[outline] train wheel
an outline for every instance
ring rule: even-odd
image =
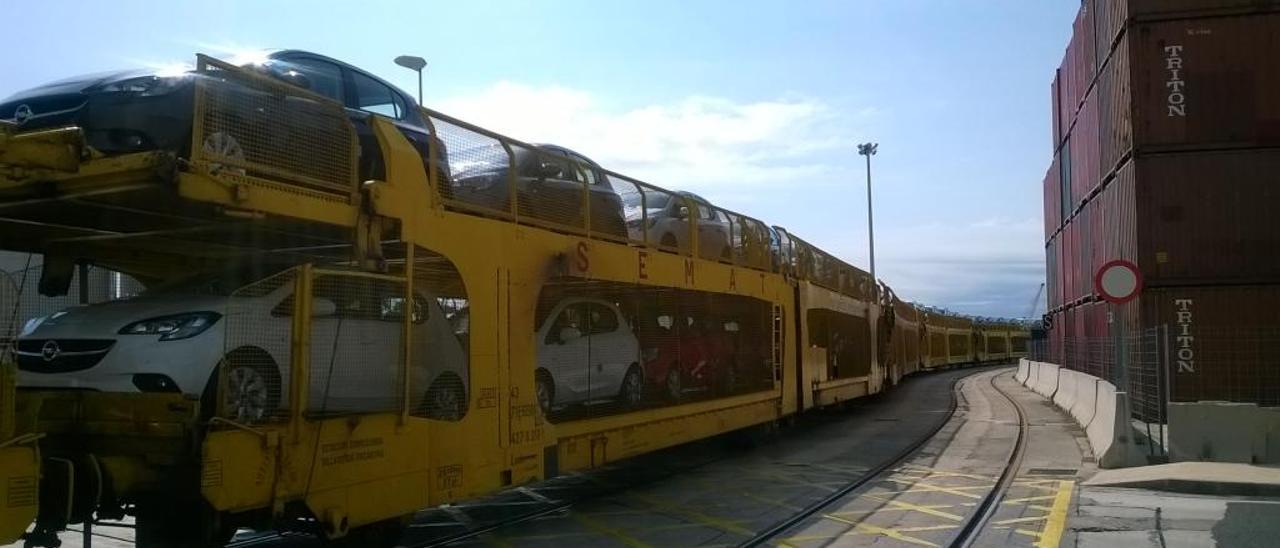
[[[323,546],[337,548],[390,548],[398,545],[400,540],[408,526],[412,521],[413,515],[409,514],[401,517],[380,521],[352,529],[343,537],[336,539],[325,539]]]
[[[221,547],[228,543],[234,535],[236,529],[226,523],[222,514],[214,510],[204,500],[188,502],[158,498],[141,502],[136,511],[135,543],[138,548],[208,548]]]

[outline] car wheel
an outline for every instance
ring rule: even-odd
[[[665,386],[668,399],[675,401],[680,400],[683,396],[682,378],[678,366],[674,366],[668,370],[665,379]]]
[[[634,408],[641,405],[643,396],[644,379],[639,367],[633,365],[628,371],[622,382],[619,394],[619,398],[625,406]]]
[[[660,238],[660,246],[668,248],[678,248],[678,242],[676,238],[673,234],[667,233]]]
[[[244,150],[235,138],[228,133],[219,131],[208,135],[203,141],[203,151],[207,154],[219,158],[223,158],[243,164],[246,160]],[[245,169],[237,167],[229,167],[214,162],[211,166],[215,171],[226,170],[241,175],[245,175]]]
[[[538,405],[542,410],[544,415],[549,415],[554,402],[554,384],[550,374],[544,371],[537,371],[535,381],[535,395]]]
[[[465,387],[461,379],[453,373],[445,373],[434,381],[428,391],[425,400],[427,418],[449,421],[457,421],[462,419],[466,412],[467,405]]]
[[[264,358],[244,353],[234,353],[224,360],[220,367],[225,369],[226,379],[225,383],[226,391],[221,400],[225,416],[234,420],[244,422],[260,421],[274,413],[279,404],[281,385],[280,377],[273,364],[261,363]]]

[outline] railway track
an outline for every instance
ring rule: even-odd
[[[817,501],[739,544],[739,548],[778,544],[788,533],[809,520],[848,499],[850,495],[880,479],[907,461],[922,447],[937,435],[954,414],[963,383],[975,376],[971,376],[960,380],[953,385],[951,410],[943,420],[927,434],[889,459]],[[949,543],[952,548],[968,548],[974,545],[989,520],[999,506],[1020,468],[1027,444],[1029,425],[1025,411],[1016,399],[1001,389],[996,383],[996,378],[1006,373],[989,374],[988,381],[994,390],[1010,403],[1016,414],[1018,425],[1017,436],[994,487],[986,493]]]
[[[949,422],[958,408],[961,384],[973,375],[952,380],[949,391],[950,397],[947,409],[926,433],[879,466],[865,472],[835,493],[801,512],[758,533],[740,546],[756,546],[766,543],[808,516],[818,512],[830,502],[856,490],[910,456],[931,439]],[[489,524],[446,537],[435,538],[428,542],[404,545],[409,548],[432,548],[460,544],[479,539],[486,534],[570,510],[574,505],[586,502],[588,497],[564,502],[501,522]],[[589,498],[601,498],[626,490],[616,489],[594,495]],[[723,457],[688,468],[685,472],[727,459]],[[635,481],[633,485],[645,483]]]

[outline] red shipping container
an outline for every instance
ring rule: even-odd
[[[1061,81],[1061,70],[1055,70],[1055,76],[1051,86],[1052,124],[1052,150],[1057,151],[1065,135],[1065,125],[1062,116],[1061,93],[1060,89]]]
[[[1280,0],[1089,0],[1095,12],[1095,23],[1098,47],[1101,50],[1113,44],[1130,19],[1147,20],[1162,20],[1232,14],[1255,13],[1269,11],[1280,10]]]
[[[1099,128],[1100,174],[1103,179],[1109,177],[1132,148],[1132,97],[1128,55],[1115,55],[1108,59],[1102,70],[1097,91],[1099,103]],[[1123,50],[1127,41],[1125,37],[1118,49]]]
[[[1172,401],[1218,400],[1256,403],[1266,406],[1280,405],[1280,331],[1276,321],[1276,310],[1280,308],[1280,285],[1159,288],[1144,291],[1141,297],[1143,324],[1150,327],[1166,326],[1172,382],[1171,389]]]
[[[1098,105],[1097,94],[1090,94],[1079,114],[1071,134],[1071,159],[1072,163],[1071,178],[1072,210],[1076,208],[1100,182],[1099,163]]]
[[[1066,49],[1063,60],[1059,68],[1062,79],[1060,86],[1060,119],[1065,138],[1070,132],[1074,121],[1077,103],[1074,63],[1075,63],[1076,38],[1073,36]]]
[[[1280,200],[1280,185],[1276,182],[1280,169],[1280,148],[1139,157],[1136,163],[1136,191],[1129,203],[1120,206],[1136,213],[1137,262],[1150,285],[1234,283],[1238,284],[1280,282],[1280,218],[1276,211]]]
[[[1057,155],[1056,154],[1047,172],[1043,184],[1043,193],[1045,224],[1045,240],[1048,241],[1062,224],[1062,210],[1060,200],[1061,196],[1060,181],[1060,167]]]
[[[1133,69],[1134,136],[1139,152],[1167,150],[1198,150],[1228,147],[1280,146],[1280,47],[1280,13],[1261,15],[1145,23],[1134,26],[1127,41]]]

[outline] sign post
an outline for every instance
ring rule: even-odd
[[[1117,321],[1118,307],[1135,299],[1141,293],[1143,281],[1141,273],[1133,262],[1123,260],[1112,260],[1102,265],[1094,275],[1094,290],[1103,300],[1109,303],[1108,316],[1109,329],[1111,333],[1115,350],[1116,371],[1108,375],[1119,391],[1128,391],[1128,382],[1127,353],[1125,347],[1126,326],[1123,321]]]

